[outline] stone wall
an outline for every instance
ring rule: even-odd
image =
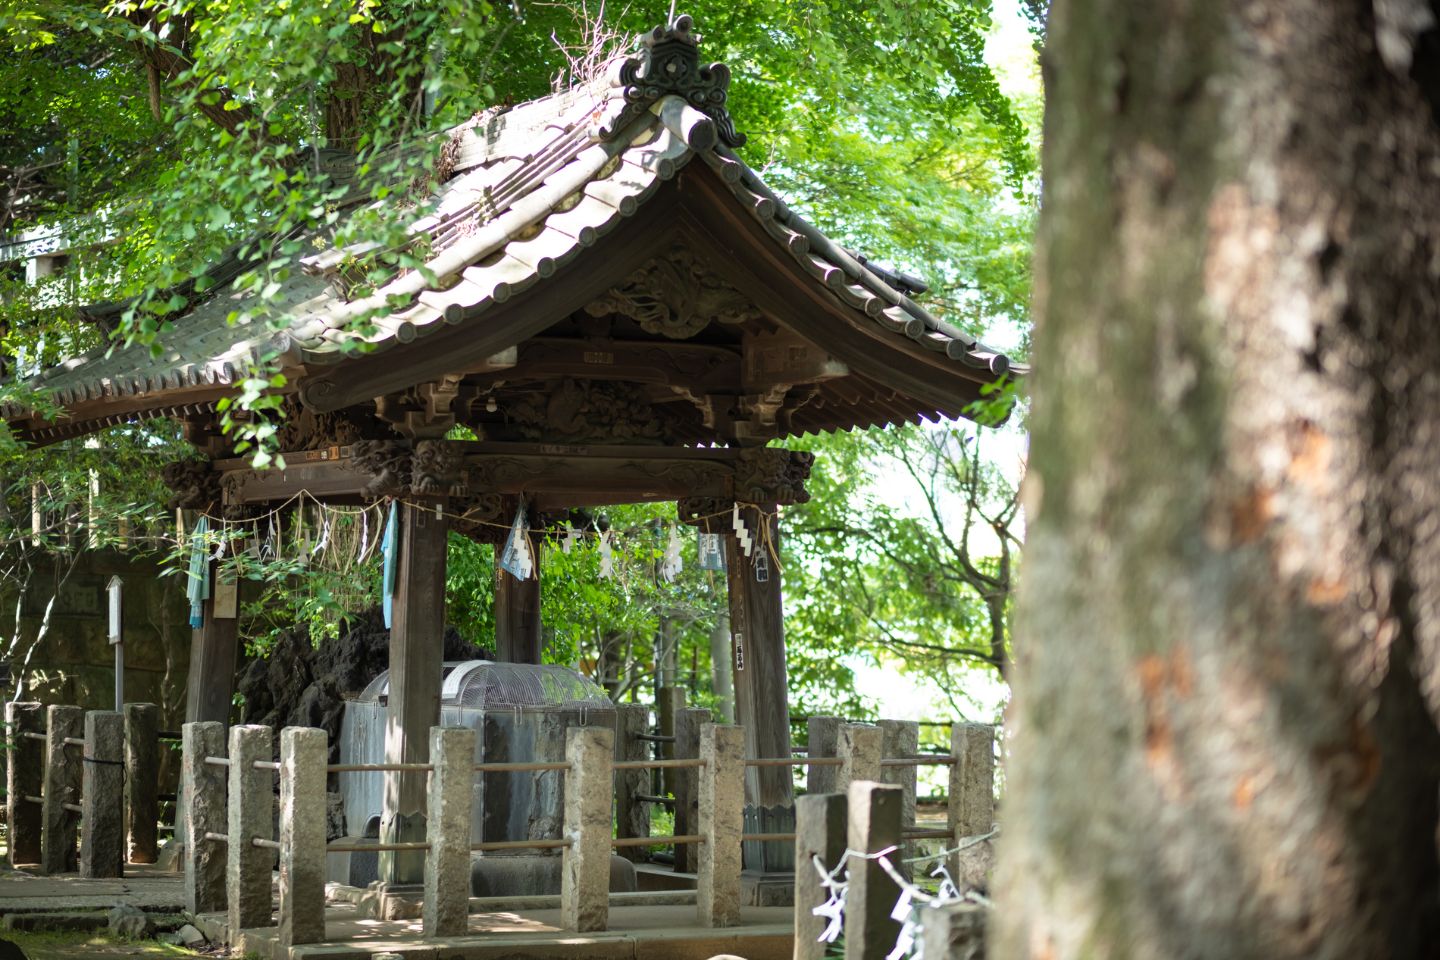
[[[182,576],[160,576],[163,567],[153,556],[107,551],[83,552],[61,588],[51,616],[50,630],[31,655],[24,698],[51,704],[73,704],[89,709],[114,709],[114,651],[108,642],[107,583],[114,574],[124,581],[125,699],[130,702],[153,702],[161,708],[161,729],[178,730],[184,718],[185,692],[191,634]],[[38,631],[55,582],[55,569],[40,569],[34,576],[22,604],[21,637],[7,664],[0,665],[3,699],[14,698],[18,671]],[[17,584],[0,581],[0,644],[9,643]],[[69,565],[67,557],[57,563]]]

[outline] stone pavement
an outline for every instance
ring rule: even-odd
[[[184,889],[180,874],[162,870],[155,866],[130,864],[125,867],[126,876],[121,878],[82,879],[75,875],[43,876],[24,869],[0,869],[0,916],[13,913],[72,912],[102,909],[107,910],[119,903],[131,904],[147,912],[178,913],[184,908]]]
[[[239,948],[270,960],[374,960],[385,953],[412,960],[700,960],[726,954],[750,960],[790,960],[793,948],[792,911],[788,908],[743,908],[739,926],[715,930],[698,926],[694,905],[644,906],[611,906],[609,931],[578,934],[560,927],[561,910],[556,908],[471,914],[466,936],[425,939],[420,921],[380,921],[363,918],[353,905],[331,903],[326,910],[326,943],[282,947],[276,927],[243,931]],[[222,933],[223,914],[203,916],[200,929],[214,939]]]

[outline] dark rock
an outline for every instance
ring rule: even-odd
[[[29,960],[20,947],[11,941],[0,939],[0,960]]]
[[[150,936],[154,931],[154,923],[144,911],[132,905],[126,904],[118,904],[108,913],[108,925],[110,933],[116,936],[129,939],[140,939]]]
[[[288,725],[324,728],[330,741],[330,762],[338,762],[339,741],[345,701],[356,696],[388,666],[389,632],[384,626],[381,610],[377,607],[350,617],[341,636],[313,647],[307,628],[299,627],[280,635],[267,657],[250,662],[238,677],[237,688],[244,698],[243,722],[270,725],[277,730]],[[447,626],[443,642],[444,660],[494,659],[490,652],[468,641],[452,626]]]

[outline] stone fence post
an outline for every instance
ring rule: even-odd
[[[643,769],[616,770],[614,775],[616,834],[619,839],[650,836],[650,809],[648,803],[636,799],[637,795],[649,793],[650,771]],[[639,739],[639,735],[646,733],[649,711],[645,704],[617,704],[617,731],[615,758],[621,761],[641,761],[649,758],[648,741]],[[633,861],[643,861],[648,857],[644,847],[634,846],[618,848],[619,855]]]
[[[965,723],[952,725],[952,751],[955,761],[950,770],[948,805],[948,827],[956,840],[990,833],[994,822],[994,726],[987,724]]]
[[[564,836],[569,842],[562,857],[561,926],[581,933],[605,930],[608,922],[609,890],[609,859],[612,847],[611,801],[613,778],[614,733],[604,727],[572,727],[567,732],[566,757],[569,767],[565,775],[564,806]]]
[[[675,800],[674,831],[675,835],[689,835],[698,833],[699,787],[700,771],[695,768],[675,768],[672,782]],[[711,712],[707,709],[681,708],[675,714],[675,755],[677,759],[694,759],[699,757],[701,725],[711,722]],[[687,844],[674,847],[675,871],[680,872],[695,872],[699,854],[698,845]]]
[[[229,744],[227,878],[229,937],[235,943],[243,929],[271,926],[271,868],[274,861],[274,850],[253,845],[253,838],[271,839],[274,805],[274,775],[271,770],[254,768],[257,761],[270,762],[273,756],[273,734],[271,728],[261,725],[243,725],[231,727]]]
[[[960,902],[938,905],[928,905],[920,908],[922,957],[938,960],[986,960],[985,935],[989,910],[978,904]]]
[[[6,706],[6,724],[11,748],[7,773],[7,817],[9,846],[8,853],[11,866],[40,863],[42,854],[42,805],[33,800],[42,796],[45,776],[45,755],[44,736],[46,715],[44,706],[35,702],[8,702]]]
[[[738,925],[740,916],[742,838],[744,826],[744,730],[741,726],[707,723],[700,728],[700,759],[704,761],[699,783],[699,834],[704,838],[698,857],[697,880],[697,909],[700,926],[725,927]]]
[[[845,915],[845,960],[883,960],[894,950],[901,926],[891,916],[899,897],[899,887],[876,860],[850,862]],[[899,846],[903,791],[897,786],[862,780],[849,784],[848,801],[849,809],[848,848],[858,853],[873,854]],[[887,857],[893,865],[900,858],[897,850]]]
[[[110,878],[122,876],[125,850],[124,783],[124,714],[114,711],[90,711],[85,715],[84,728],[85,732],[82,758],[82,802],[80,860],[80,875],[87,878]]]
[[[279,835],[279,939],[282,947],[323,941],[325,936],[326,814],[326,787],[329,750],[327,733],[320,728],[287,727],[281,733]]]
[[[919,723],[912,721],[882,720],[878,723],[882,738],[882,759],[910,758],[917,755],[919,750]],[[882,782],[900,786],[902,790],[902,828],[913,828],[916,824],[918,768],[914,765],[882,767],[880,778]],[[895,858],[893,862],[902,875],[909,879],[911,875],[909,867],[900,862],[904,858],[918,856],[918,849],[915,843],[907,843],[902,848],[902,857]]]
[[[43,796],[43,832],[41,869],[46,875],[78,870],[77,831],[80,815],[76,808],[80,804],[83,775],[80,748],[73,744],[83,736],[84,713],[78,706],[52,705],[47,708],[46,742],[46,766]]]
[[[866,724],[847,724],[840,725],[837,754],[843,762],[839,768],[834,788],[834,792],[847,792],[851,783],[862,781],[879,781],[881,773],[882,733],[879,727]]]
[[[848,798],[846,794],[828,793],[801,795],[796,802],[796,857],[794,925],[795,929],[794,960],[823,960],[828,944],[818,940],[827,925],[826,919],[814,915],[813,910],[827,901],[828,896],[814,864],[814,858],[818,856],[827,871],[834,871],[844,854],[848,837]]]
[[[158,853],[157,827],[159,818],[158,789],[159,759],[159,710],[155,704],[145,703],[124,704],[124,780],[126,831],[128,835],[128,862],[140,864],[155,863]]]
[[[429,847],[426,856],[423,908],[423,929],[425,937],[451,937],[464,935],[468,928],[471,856],[470,849],[476,734],[470,727],[431,727],[429,755],[433,769],[430,775],[427,820]]]
[[[829,716],[811,716],[807,722],[807,757],[812,760],[818,758],[833,758],[838,756],[840,728],[843,722],[841,718]],[[821,794],[841,792],[838,787],[839,768],[832,766],[810,766],[807,775],[807,793],[812,794]]]
[[[226,909],[226,866],[228,855],[226,842],[208,838],[211,834],[223,836],[228,828],[227,796],[228,776],[226,767],[205,762],[206,757],[224,758],[226,754],[225,724],[218,722],[188,722],[182,726],[182,765],[181,784],[187,795],[178,806],[186,814],[176,833],[183,844],[186,909],[192,914],[216,912]]]

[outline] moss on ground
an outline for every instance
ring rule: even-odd
[[[121,958],[196,957],[201,955],[184,947],[166,944],[153,939],[135,940],[120,940],[101,933],[64,931],[29,932],[23,931],[0,931],[0,940],[8,940],[22,950],[27,960],[70,960],[74,958]]]

